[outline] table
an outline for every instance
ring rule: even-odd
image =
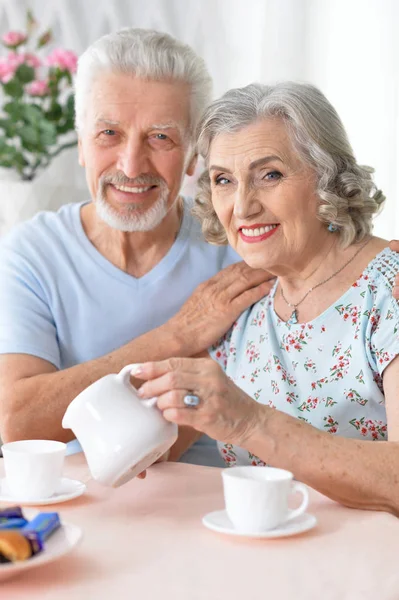
[[[24,572],[19,577],[0,583],[0,598],[6,600],[158,600],[162,598],[174,600],[347,600],[393,600],[399,598],[399,520],[389,514],[348,509],[311,490],[309,511],[317,516],[319,523],[314,530],[296,537],[273,540],[253,540],[229,537],[209,531],[202,526],[201,517],[206,513],[223,507],[222,484],[219,469],[178,463],[165,463],[153,466],[149,471],[146,480],[133,480],[119,489],[104,488],[92,480],[83,454],[67,457],[64,475],[87,482],[88,488],[85,495],[73,501],[47,508],[59,511],[62,519],[79,525],[84,531],[83,542],[73,553],[53,563]],[[0,475],[4,471],[0,460]]]

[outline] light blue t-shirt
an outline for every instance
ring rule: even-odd
[[[0,353],[26,353],[45,359],[61,370],[105,355],[143,334],[163,324],[175,314],[197,286],[240,258],[229,246],[213,246],[204,241],[199,222],[191,216],[191,202],[186,199],[182,224],[175,242],[163,259],[149,273],[138,279],[120,270],[100,254],[86,236],[80,218],[81,203],[65,205],[57,212],[43,212],[12,230],[0,243]]]

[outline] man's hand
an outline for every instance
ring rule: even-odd
[[[394,298],[398,300],[399,300],[399,274],[398,274],[395,279],[395,285],[393,288],[392,293]],[[399,241],[395,240],[392,240],[389,245],[390,249],[394,251],[399,253]]]
[[[184,354],[191,356],[205,350],[218,341],[228,330],[243,311],[269,293],[274,281],[271,275],[264,270],[251,268],[243,262],[239,262],[224,269],[210,279],[199,285],[179,311],[165,326],[174,330],[178,335],[183,348],[186,347]]]

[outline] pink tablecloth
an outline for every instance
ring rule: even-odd
[[[104,488],[90,480],[88,469],[81,454],[67,458],[66,475],[88,482],[88,492],[80,499],[51,507],[60,512],[62,518],[78,525],[84,530],[84,540],[74,553],[54,563],[30,570],[0,585],[0,600],[93,600],[109,599],[114,600],[248,600],[294,599],[299,600],[391,600],[399,598],[399,520],[388,514],[347,509],[312,491],[309,511],[317,516],[320,524],[312,532],[286,539],[257,541],[228,537],[208,531],[201,525],[201,517],[206,513],[223,507],[221,477],[218,469],[181,464],[161,464],[151,468],[146,481],[135,480],[116,490]]]

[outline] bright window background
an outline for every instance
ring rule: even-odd
[[[57,44],[80,53],[100,35],[127,26],[145,27],[163,30],[188,43],[205,58],[214,79],[215,97],[234,86],[241,86],[256,80],[267,83],[283,79],[308,81],[320,87],[337,109],[346,127],[358,160],[376,168],[376,181],[387,197],[386,207],[376,220],[375,233],[384,237],[399,237],[399,85],[399,2],[395,0],[51,0],[0,0],[0,33],[24,27],[26,8],[30,8],[42,26],[53,28]],[[84,187],[84,175],[78,166],[75,150],[58,158],[48,172],[48,177],[75,181],[78,187]]]

